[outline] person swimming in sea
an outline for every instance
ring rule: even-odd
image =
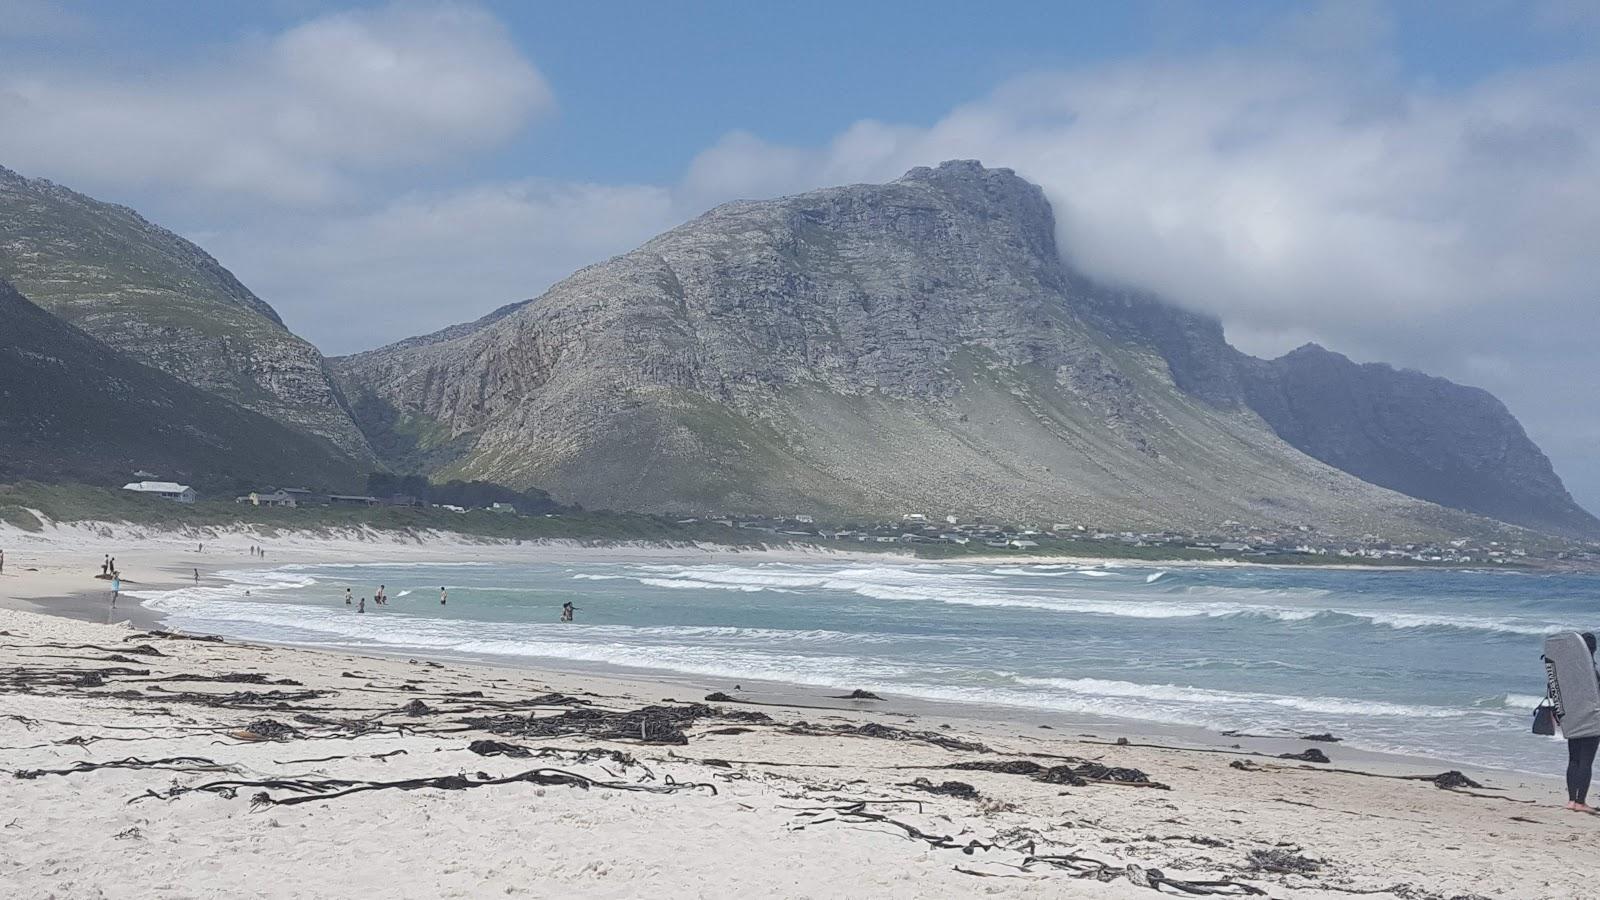
[[[565,622],[574,622],[574,614],[577,608],[569,601],[563,603],[560,621]]]
[[[440,605],[447,605],[447,593],[445,587],[441,586],[440,593]]]
[[[366,598],[362,597],[359,601],[356,612],[360,613],[364,613],[365,607]]]
[[[352,605],[352,589],[348,587],[346,589],[346,594],[344,600],[345,605]]]

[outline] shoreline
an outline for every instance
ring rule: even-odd
[[[1355,892],[1417,900],[1480,894],[1514,897],[1579,896],[1590,887],[1585,867],[1600,820],[1561,811],[1554,779],[1475,767],[1461,770],[1480,787],[1441,788],[1428,781],[1453,765],[1292,739],[1236,737],[1145,722],[884,695],[883,701],[843,701],[816,687],[744,680],[735,702],[710,698],[728,680],[599,666],[553,666],[413,653],[165,637],[145,630],[161,621],[130,596],[104,625],[109,603],[83,562],[99,563],[101,534],[84,541],[13,554],[0,581],[0,748],[17,777],[0,777],[0,795],[17,839],[0,843],[0,868],[21,895],[252,893],[273,898],[328,895],[402,897],[473,897],[493,893],[571,897],[776,895],[926,897],[1151,897],[1152,877],[1265,890],[1278,899],[1325,900]],[[505,548],[327,544],[269,548],[265,561],[247,555],[245,541],[195,545],[155,537],[117,555],[135,591],[180,588],[222,570],[349,562],[517,561]],[[1310,747],[1326,752],[1329,764],[1278,758]],[[370,852],[376,835],[428,837],[385,841],[382,852]],[[150,872],[183,871],[181,883]]]
[[[0,778],[0,795],[18,839],[0,843],[0,862],[19,894],[171,896],[175,883],[148,879],[154,862],[182,872],[187,889],[277,897],[327,895],[401,897],[546,896],[748,896],[753,893],[914,897],[1004,896],[1149,897],[1149,877],[1249,887],[1294,900],[1364,895],[1436,900],[1486,892],[1499,896],[1581,896],[1598,821],[1556,809],[1550,785],[1503,775],[1469,776],[1482,786],[1443,790],[1428,782],[1440,768],[1391,770],[1331,747],[1332,766],[976,720],[916,712],[896,700],[831,707],[703,702],[672,685],[256,644],[175,639],[57,616],[0,609],[0,669],[38,673],[0,716],[0,746],[19,777]],[[694,710],[681,739],[647,709]],[[633,723],[606,737],[589,731],[595,715]],[[374,834],[429,836],[369,851]],[[398,867],[412,875],[401,887],[380,878]],[[545,733],[575,710],[585,713],[567,730]],[[1018,774],[969,768],[1019,765]],[[1058,784],[1025,772],[1062,772]]]
[[[1199,725],[987,702],[936,699],[882,691],[883,699],[908,715],[1007,728],[1036,728],[1084,738],[1174,744],[1199,751],[1269,758],[1314,748],[1332,752],[1338,762],[1368,766],[1392,773],[1450,768],[1476,776],[1501,776],[1546,783],[1556,790],[1562,781],[1556,774],[1468,762],[1447,757],[1363,747],[1345,737],[1333,742],[1307,741],[1303,736],[1235,733]],[[217,632],[217,636],[239,645],[388,660],[420,660],[495,671],[519,671],[551,682],[566,677],[583,679],[615,691],[681,693],[677,700],[693,701],[702,695],[730,691],[735,680],[743,687],[738,693],[740,702],[785,708],[842,711],[872,709],[857,702],[843,701],[827,692],[852,688],[748,677],[728,678],[674,670],[554,657],[524,657],[455,653],[337,643],[318,643],[248,639]],[[124,623],[141,630],[167,630],[166,616],[130,596],[112,611],[102,592],[87,592],[39,601],[21,601],[37,612],[100,624]],[[170,583],[134,585],[143,590],[175,590],[191,584],[175,577]],[[414,560],[419,565],[439,563]]]
[[[1202,725],[987,702],[938,699],[882,692],[910,713],[996,725],[1042,727],[1064,733],[1105,732],[1128,740],[1177,742],[1204,751],[1276,754],[1337,747],[1341,757],[1390,771],[1444,767],[1480,774],[1492,774],[1559,784],[1556,774],[1483,764],[1412,752],[1352,746],[1347,739],[1332,743],[1308,742],[1296,735],[1237,734]],[[309,547],[292,547],[271,562],[247,556],[202,574],[201,586],[231,584],[216,571],[322,565],[356,566],[516,564],[535,552],[539,563],[683,562],[683,552],[703,552],[693,562],[750,563],[755,555],[763,562],[798,564],[820,561],[887,562],[881,554],[819,554],[781,550],[693,551],[663,547],[593,547],[555,542],[500,546],[474,543],[437,548],[424,544],[358,546],[318,540]],[[237,644],[393,659],[413,658],[500,670],[514,669],[552,680],[565,676],[597,680],[625,688],[677,686],[694,696],[729,689],[733,681],[761,686],[764,697],[782,707],[848,709],[860,707],[827,705],[827,690],[851,688],[754,678],[725,678],[673,670],[553,657],[511,657],[486,654],[455,654],[351,644],[248,640],[222,635]],[[113,613],[102,588],[89,588],[46,597],[14,598],[0,592],[0,607],[20,602],[24,609],[101,624],[124,620],[143,630],[165,629],[166,616],[133,597],[124,598]],[[192,586],[191,563],[218,560],[220,552],[243,552],[229,544],[209,544],[206,553],[193,552],[187,543],[168,538],[166,543],[181,546],[179,559],[164,552],[149,560],[158,577],[146,576],[142,582],[125,581],[125,590],[172,590]],[[1315,567],[1213,561],[1171,563],[1170,568],[1242,567],[1299,569]],[[897,564],[1022,564],[1015,558],[998,558],[989,562],[916,559],[900,556]],[[1076,561],[1075,566],[1162,567],[1161,562]],[[462,561],[441,550],[468,551],[483,558]],[[1378,571],[1376,566],[1332,566],[1328,568]],[[366,555],[359,563],[350,561],[353,549]],[[1398,566],[1387,571],[1411,571],[1413,567]],[[309,550],[314,558],[295,558]]]

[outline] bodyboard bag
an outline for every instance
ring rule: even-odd
[[[1549,689],[1563,737],[1567,739],[1600,736],[1600,677],[1596,671],[1594,659],[1581,636],[1574,631],[1548,636],[1544,643],[1544,657]]]

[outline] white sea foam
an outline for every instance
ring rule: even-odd
[[[1442,628],[1535,635],[1570,629],[1574,626],[1526,619],[1320,606],[1332,593],[1323,589],[1265,589],[1190,585],[1175,593],[1163,587],[1148,595],[1133,587],[1090,590],[1104,597],[1046,593],[1012,584],[1010,578],[1029,567],[991,569],[986,573],[974,573],[953,567],[680,566],[650,565],[631,567],[651,573],[630,575],[582,573],[573,577],[601,580],[628,578],[648,586],[685,590],[730,590],[742,592],[824,590],[846,591],[875,600],[922,601],[981,607],[1011,607],[1143,619],[1244,616],[1289,622],[1346,617],[1393,629]],[[1041,574],[1106,576],[1105,570],[1062,566]],[[1148,575],[1145,584],[1157,584],[1168,571]],[[1303,605],[1283,605],[1282,600],[1293,600]]]
[[[1063,679],[1021,677],[1018,682],[1079,695],[1167,701],[1200,706],[1274,706],[1314,713],[1364,717],[1455,718],[1466,714],[1462,711],[1448,708],[1406,705],[1375,701],[1330,697],[1302,697],[1253,692],[1238,692],[1169,684],[1147,684],[1092,678]]]

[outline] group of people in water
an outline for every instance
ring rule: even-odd
[[[344,602],[346,606],[354,605],[356,613],[364,613],[367,601],[366,596],[354,600],[352,589],[347,587],[345,593]],[[386,585],[380,585],[372,599],[375,606],[387,606],[389,599],[386,589]],[[448,602],[448,593],[446,588],[441,586],[439,596],[439,604],[444,607]]]
[[[364,613],[367,603],[367,597],[355,598],[352,588],[346,587],[344,601],[345,606],[353,606],[356,613]],[[561,605],[560,622],[574,622],[575,612],[580,609],[568,600]],[[374,606],[387,606],[389,602],[386,586],[381,584],[372,597]],[[448,590],[442,585],[439,590],[439,603],[442,607],[448,604]]]

